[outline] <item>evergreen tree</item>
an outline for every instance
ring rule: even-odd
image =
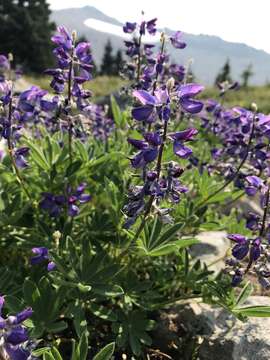
[[[15,63],[22,65],[25,71],[40,72],[53,64],[51,37],[55,29],[55,25],[49,21],[50,11],[49,6],[46,0],[0,0],[0,53],[6,54],[13,53]]]
[[[231,82],[232,82],[231,75],[231,68],[230,63],[228,58],[227,60],[222,68],[220,72],[217,76],[215,82],[215,84],[222,83],[226,81]]]
[[[118,50],[116,53],[116,55],[114,61],[114,68],[113,75],[114,75],[118,76],[122,68],[123,63],[123,59],[121,50]]]
[[[252,64],[249,64],[247,68],[242,72],[241,77],[243,81],[242,84],[243,87],[248,87],[249,82],[250,78],[251,77],[252,77],[254,73],[253,74],[252,68]]]
[[[103,75],[113,75],[114,73],[114,63],[115,59],[114,59],[112,46],[110,40],[108,40],[105,46],[104,53],[100,69],[100,74]]]

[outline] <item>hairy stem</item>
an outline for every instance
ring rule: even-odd
[[[142,57],[141,51],[142,37],[142,33],[141,35],[140,33],[138,46],[139,48],[138,62],[137,67],[137,75],[136,79],[137,83],[138,83],[140,79],[141,63],[141,59],[142,61],[141,57]]]
[[[162,158],[165,144],[167,136],[167,130],[168,122],[166,121],[165,120],[164,124],[162,142],[160,146],[158,154],[158,158],[156,168],[157,176],[157,180],[159,180],[161,171],[162,162]],[[146,222],[147,216],[150,214],[155,197],[156,196],[152,195],[151,196],[146,206],[142,221],[138,229],[137,230],[133,240],[135,242],[138,238],[142,231]]]
[[[264,211],[262,223],[262,227],[261,227],[259,236],[262,237],[264,234],[265,228],[267,217],[269,207],[270,191],[270,184],[268,184],[268,186],[265,200],[264,207]]]
[[[71,51],[71,61],[69,66],[68,81],[68,95],[66,100],[66,104],[67,106],[71,106],[72,90],[73,71],[74,63],[74,44]],[[67,118],[68,120],[68,140],[69,156],[69,160],[71,164],[72,162],[72,132],[73,126],[72,119],[70,114],[69,113]]]

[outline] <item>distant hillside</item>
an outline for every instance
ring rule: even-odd
[[[188,46],[184,50],[180,50],[171,49],[172,58],[179,63],[186,63],[191,57],[194,61],[192,68],[198,80],[208,84],[212,84],[218,72],[225,62],[228,57],[232,67],[232,74],[235,79],[239,79],[240,75],[250,62],[253,66],[254,75],[251,80],[252,84],[260,85],[265,84],[270,78],[270,55],[264,51],[253,48],[244,44],[227,42],[216,36],[200,35],[185,34],[185,40]],[[79,35],[85,35],[92,45],[95,61],[99,64],[102,57],[105,44],[109,37],[115,50],[124,49],[123,40],[120,36],[112,35],[103,31],[99,31],[83,24],[88,19],[95,19],[113,25],[122,26],[121,22],[106,15],[94,7],[89,6],[81,8],[73,8],[55,11],[52,14],[52,19],[59,25],[63,24],[70,30],[76,29]],[[170,34],[174,31],[166,28],[166,33]]]

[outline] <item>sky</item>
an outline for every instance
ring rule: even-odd
[[[160,28],[167,27],[174,30],[179,30],[193,34],[201,34],[216,35],[228,41],[239,42],[245,43],[258,49],[262,49],[270,53],[270,19],[270,0],[184,0],[168,0],[164,1],[158,0],[54,0],[48,0],[52,9],[60,9],[72,7],[93,6],[97,8],[106,14],[123,22],[128,21],[139,21],[141,18],[141,11],[145,11],[145,18],[149,19],[154,17],[158,17],[158,25]]]

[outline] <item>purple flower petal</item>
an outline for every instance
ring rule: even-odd
[[[247,243],[243,244],[238,244],[234,246],[232,250],[232,254],[236,259],[241,260],[245,257],[246,257],[249,251],[249,244]]]
[[[181,98],[180,99],[180,103],[184,110],[190,113],[195,114],[200,113],[203,108],[203,102],[189,98],[190,97],[183,97]]]
[[[186,47],[186,43],[182,41],[182,39],[183,33],[181,31],[177,31],[174,35],[170,37],[171,42],[174,47],[178,49],[182,49]]]
[[[182,85],[180,86],[179,91],[178,93],[179,97],[184,97],[186,96],[191,97],[195,96],[201,92],[203,89],[204,91],[204,86],[200,85],[201,84],[189,83],[191,84]]]
[[[134,91],[133,92],[133,96],[139,100],[143,105],[153,105],[153,106],[157,104],[157,100],[155,96],[151,95],[151,94],[144,90],[136,90]]]
[[[152,148],[145,150],[143,150],[143,156],[146,163],[148,163],[154,161],[156,159],[158,152],[159,151],[155,148],[151,149]]]
[[[131,33],[135,31],[137,25],[136,22],[132,23],[130,22],[126,22],[124,26],[123,27],[123,31],[126,33]]]
[[[56,264],[52,261],[50,261],[47,266],[47,269],[49,272],[54,270],[56,268]]]
[[[193,139],[193,138],[198,132],[198,130],[194,128],[190,128],[183,131],[176,132],[170,135],[171,138],[175,140],[182,141],[187,141]]]
[[[258,188],[263,185],[263,182],[259,177],[255,176],[247,176],[246,179],[251,186]]]
[[[33,312],[32,308],[30,307],[20,312],[16,315],[17,323],[17,324],[21,323],[27,319],[32,316]]]
[[[181,158],[187,159],[192,153],[192,149],[189,148],[185,146],[181,143],[177,141],[175,141],[173,145],[173,149],[175,154]]]
[[[13,345],[17,345],[22,343],[28,340],[28,334],[27,329],[21,326],[15,326],[17,327],[13,327],[7,336],[6,339],[7,342]]]
[[[238,243],[239,244],[243,244],[247,243],[247,241],[246,237],[240,234],[230,234],[226,237],[229,239]]]
[[[135,148],[139,150],[146,149],[148,146],[146,142],[142,140],[132,139],[133,138],[128,138],[127,140],[129,144],[130,144],[135,147]]]
[[[132,109],[132,116],[135,120],[142,121],[146,121],[150,119],[153,114],[154,107],[152,106],[147,105],[145,106],[137,107]]]

